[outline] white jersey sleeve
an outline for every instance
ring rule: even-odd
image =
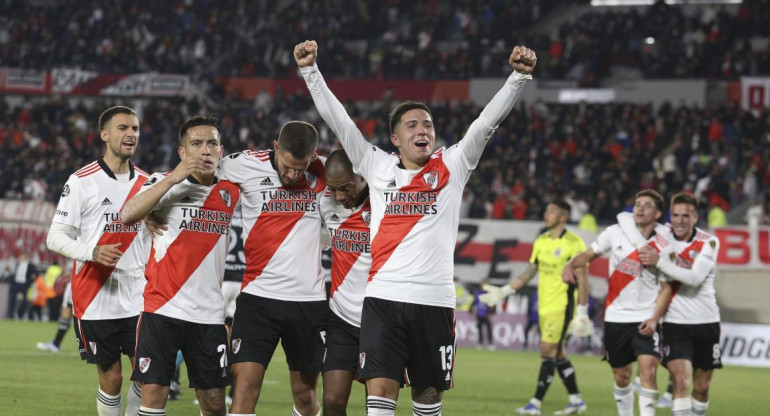
[[[327,86],[316,64],[299,69],[310,92],[318,112],[340,141],[353,166],[355,171],[366,177],[360,166],[370,155],[377,148],[369,143],[363,136],[353,121],[348,115],[344,107]],[[374,168],[370,162],[369,168]]]

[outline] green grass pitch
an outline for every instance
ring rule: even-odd
[[[81,362],[77,354],[73,332],[68,332],[61,353],[40,352],[34,347],[37,341],[50,341],[56,330],[55,323],[17,322],[0,319],[0,416],[67,415],[96,415],[95,400],[98,385],[95,367]],[[476,416],[513,415],[515,408],[523,405],[533,395],[539,364],[539,356],[532,352],[475,350],[461,348],[456,355],[455,387],[444,396],[443,414],[453,416]],[[712,383],[710,415],[770,415],[770,370],[729,366],[716,372]],[[611,391],[612,383],[609,367],[596,356],[577,355],[570,357],[577,371],[579,387],[588,405],[588,415],[616,415]],[[267,374],[257,412],[259,416],[290,415],[292,406],[288,382],[288,373],[282,351],[279,347]],[[557,376],[543,403],[543,415],[549,415],[566,405],[566,391]],[[169,415],[199,415],[197,406],[193,405],[194,391],[185,389],[178,402],[169,402],[166,409]],[[355,385],[347,414],[365,415],[363,386]],[[402,390],[396,415],[412,415],[409,390]],[[124,359],[124,396],[128,385],[129,363]],[[660,368],[658,380],[661,390],[665,387],[666,370]],[[669,409],[659,409],[657,415],[671,414]],[[186,374],[182,381],[186,387]]]

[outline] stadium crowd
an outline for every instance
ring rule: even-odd
[[[770,0],[746,2],[732,11],[716,6],[704,6],[690,11],[662,3],[643,9],[604,10],[585,12],[549,31],[536,24],[555,7],[570,3],[556,0],[534,2],[518,0],[488,2],[423,0],[419,1],[384,0],[347,2],[340,0],[310,1],[277,1],[208,0],[175,2],[175,7],[147,0],[114,2],[109,7],[95,0],[88,5],[76,0],[31,2],[12,0],[0,3],[0,67],[43,69],[70,67],[109,73],[163,72],[192,74],[198,79],[226,76],[290,77],[297,71],[289,56],[295,40],[314,38],[324,43],[324,67],[328,78],[461,79],[472,77],[498,77],[505,74],[504,58],[513,45],[525,43],[539,52],[538,79],[571,79],[585,85],[594,85],[611,74],[614,67],[638,68],[646,78],[706,77],[713,79],[734,79],[739,76],[770,74]]]
[[[475,218],[539,219],[547,201],[561,197],[572,201],[576,220],[589,211],[601,222],[611,222],[617,212],[630,205],[638,189],[655,189],[667,196],[684,189],[702,197],[706,208],[718,205],[725,211],[757,196],[770,186],[770,113],[764,112],[757,117],[731,105],[703,109],[682,105],[665,105],[656,110],[647,105],[622,103],[610,104],[559,105],[537,102],[518,105],[493,136],[481,163],[467,185],[463,215]],[[29,98],[15,106],[0,100],[0,198],[58,200],[58,193],[71,172],[99,157],[101,146],[94,120],[105,103],[89,106],[62,100]],[[308,119],[320,129],[322,154],[337,148],[336,139],[320,119],[308,96],[298,94],[258,98],[256,102],[230,101],[211,109],[194,100],[154,99],[139,104],[141,125],[140,151],[136,164],[149,172],[168,171],[177,164],[178,127],[186,116],[202,112],[221,113],[223,143],[227,152],[271,147],[281,125],[291,119]],[[388,100],[345,104],[366,137],[385,149],[391,150],[387,122]],[[471,104],[431,104],[433,114],[440,132],[439,143],[447,146],[457,142],[480,109]]]

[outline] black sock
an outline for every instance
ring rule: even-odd
[[[58,323],[59,323],[57,332],[53,341],[53,344],[58,347],[60,347],[62,341],[64,336],[71,326],[72,320],[66,318],[60,317]]]
[[[544,358],[541,362],[540,372],[539,374],[537,388],[534,397],[539,400],[542,401],[553,379],[554,368],[556,364],[554,359]]]
[[[564,359],[564,360],[557,362],[556,365],[560,376],[569,394],[579,394],[577,385],[576,380],[575,370],[571,363],[568,359]]]

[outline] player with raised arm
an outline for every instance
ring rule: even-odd
[[[689,194],[679,193],[671,197],[670,210],[671,227],[670,231],[671,251],[659,254],[652,249],[640,253],[640,259],[645,266],[656,267],[672,279],[673,298],[663,319],[662,329],[663,363],[672,375],[673,383],[673,401],[671,406],[673,415],[705,415],[709,405],[709,388],[714,369],[722,368],[720,341],[720,312],[716,301],[714,285],[716,274],[716,262],[720,244],[718,238],[696,227],[699,219],[697,198]],[[692,396],[690,396],[690,383],[692,379]]]
[[[455,351],[454,315],[455,297],[453,258],[458,229],[460,204],[464,186],[480,158],[485,145],[496,128],[509,113],[536,63],[535,52],[524,47],[515,47],[507,61],[514,70],[500,90],[471,125],[461,141],[447,149],[434,149],[436,139],[433,121],[429,108],[422,103],[408,102],[400,104],[392,111],[390,119],[391,141],[399,150],[400,156],[387,153],[367,142],[341,104],[326,85],[316,64],[318,48],[315,41],[306,41],[295,46],[294,56],[320,114],[341,142],[354,168],[368,182],[372,211],[370,226],[372,261],[362,315],[358,376],[365,379],[368,393],[367,408],[368,415],[394,415],[400,386],[405,382],[412,386],[413,412],[420,415],[440,415],[443,392],[452,387]]]
[[[573,332],[580,336],[589,336],[593,329],[587,314],[588,294],[588,286],[586,268],[576,269],[577,285],[564,283],[561,276],[564,265],[574,257],[586,250],[585,244],[579,236],[566,229],[566,224],[569,218],[570,205],[560,199],[548,204],[544,213],[545,231],[537,237],[533,245],[528,268],[507,284],[501,288],[489,285],[483,286],[488,293],[480,296],[480,300],[494,307],[508,295],[522,288],[537,274],[538,278],[538,311],[541,336],[541,364],[535,394],[526,406],[516,409],[517,414],[541,414],[541,403],[553,379],[554,370],[557,370],[569,394],[569,402],[566,408],[555,413],[560,415],[578,414],[586,411],[587,407],[577,387],[575,370],[567,356],[565,346],[567,330],[573,317],[573,312],[577,310],[577,317],[574,323]]]
[[[229,155],[220,162],[219,176],[240,186],[246,264],[241,293],[237,298],[231,336],[231,358],[234,381],[234,392],[230,415],[254,415],[266,370],[280,339],[287,360],[295,415],[312,416],[320,412],[316,391],[317,380],[322,368],[325,330],[329,310],[321,262],[321,244],[319,236],[321,225],[320,201],[326,187],[322,158],[315,153],[319,139],[316,129],[308,123],[292,120],[282,127],[272,151],[246,151]]]
[[[369,225],[371,217],[368,186],[361,176],[354,174],[351,162],[342,149],[330,153],[325,165],[325,174],[327,182],[327,191],[320,203],[326,227],[331,235],[332,249],[332,285],[330,291],[330,308],[329,321],[326,333],[326,350],[323,368],[323,413],[328,416],[344,416],[357,370],[362,307],[371,264],[370,235]]]
[[[165,407],[178,350],[183,352],[187,364],[190,387],[195,388],[203,416],[222,416],[226,414],[224,387],[231,382],[227,362],[227,333],[224,323],[224,302],[221,290],[230,221],[239,198],[239,191],[236,185],[216,177],[216,169],[223,151],[215,117],[195,116],[186,121],[180,129],[179,164],[170,174],[153,174],[139,193],[127,202],[121,213],[122,219],[130,225],[154,210],[167,220],[167,232],[154,237],[146,272],[147,284],[144,295],[144,306],[137,329],[137,353],[132,379],[143,382],[141,416],[165,416]]]
[[[137,319],[142,305],[142,295],[145,285],[144,270],[149,242],[141,224],[127,225],[120,221],[119,212],[124,203],[141,188],[148,176],[129,161],[135,153],[139,142],[139,122],[136,113],[128,107],[116,106],[103,111],[99,119],[100,138],[106,145],[104,156],[72,174],[64,186],[46,242],[50,249],[76,261],[72,274],[71,287],[75,327],[81,358],[96,365],[99,381],[97,400],[97,411],[100,416],[116,416],[121,414],[121,395],[122,377],[121,352],[130,358],[134,356]],[[126,416],[135,416],[139,410],[141,390],[138,385],[132,384],[127,395]]]
[[[574,283],[576,270],[587,266],[590,261],[605,253],[609,253],[609,288],[605,303],[605,343],[606,358],[612,368],[614,379],[614,394],[619,416],[633,416],[634,397],[631,384],[633,363],[637,360],[641,382],[639,406],[641,416],[654,416],[657,397],[656,371],[660,358],[660,339],[657,329],[658,321],[664,314],[670,298],[671,288],[656,270],[644,267],[640,260],[640,253],[646,245],[657,251],[665,249],[669,244],[663,234],[666,228],[656,222],[663,213],[663,198],[656,191],[644,190],[637,193],[633,210],[635,225],[642,237],[637,240],[628,236],[619,225],[610,226],[601,233],[588,250],[578,255],[565,265],[562,275],[565,282]]]

